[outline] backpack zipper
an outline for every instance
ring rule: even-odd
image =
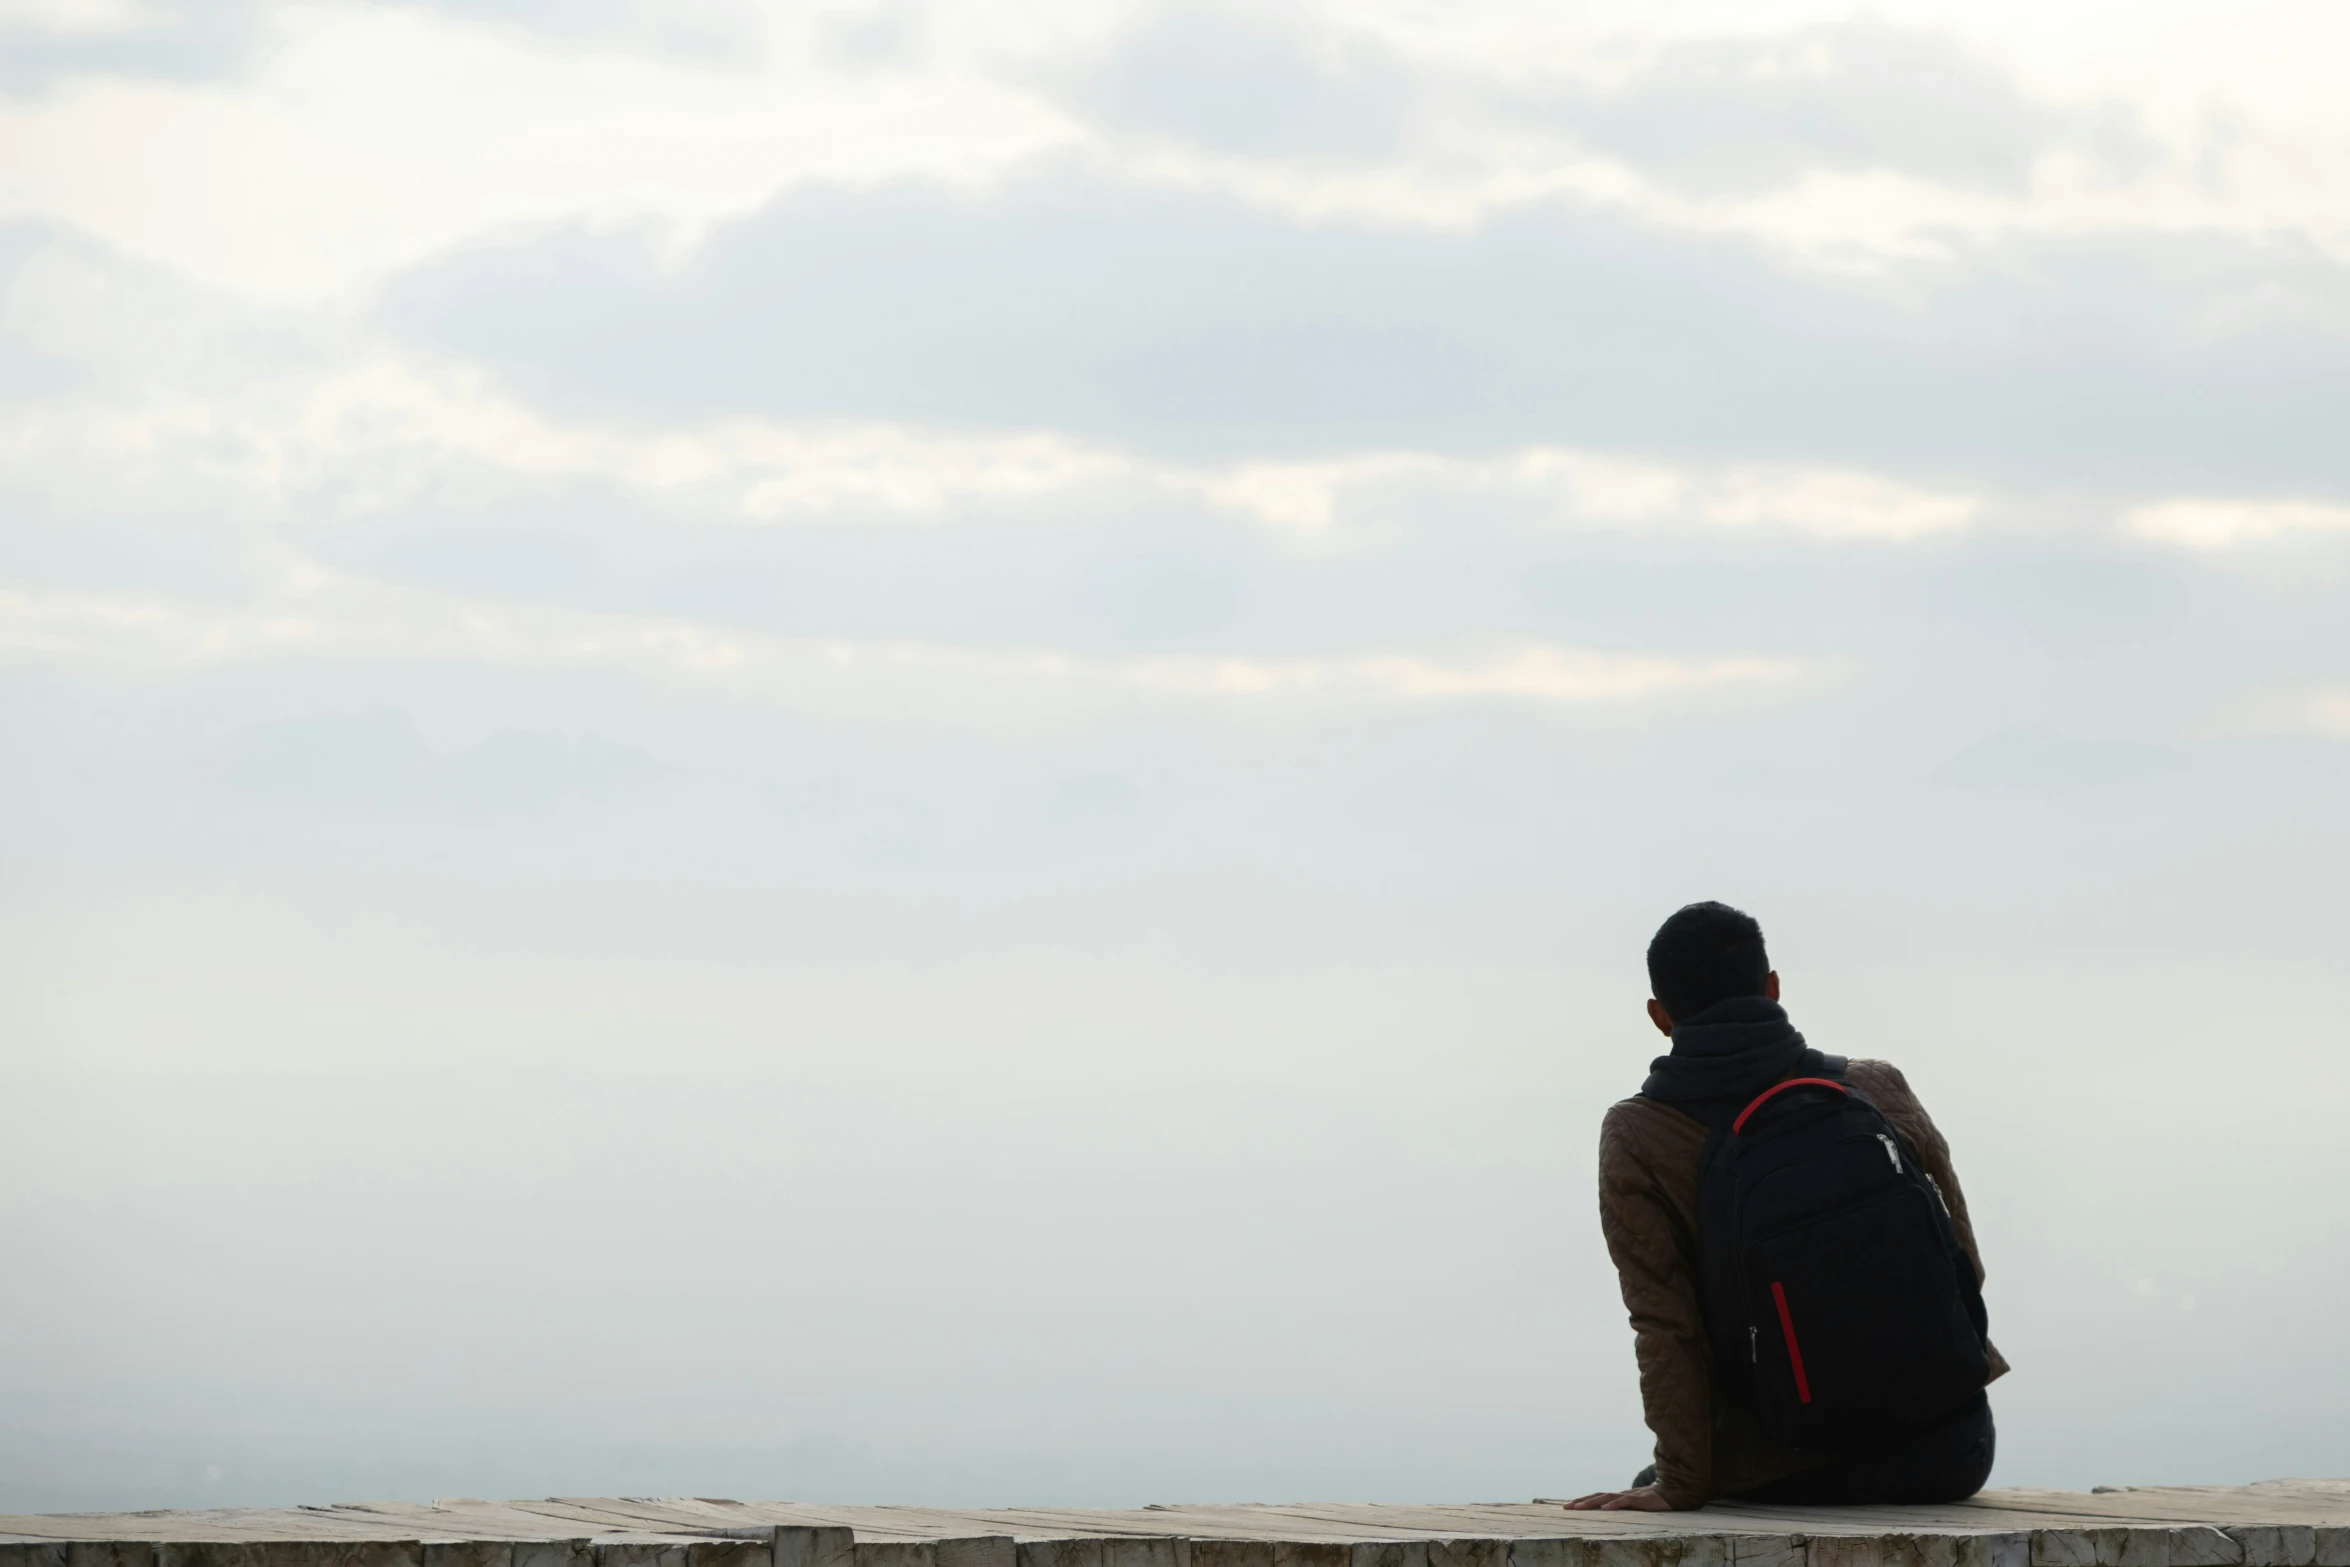
[[[1884,1145],[1893,1169],[1898,1173],[1902,1168],[1897,1146],[1891,1137],[1883,1133],[1878,1133],[1877,1138]]]
[[[1750,1363],[1759,1365],[1759,1330],[1758,1326],[1750,1324]]]

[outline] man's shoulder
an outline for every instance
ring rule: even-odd
[[[1931,1116],[1900,1070],[1889,1062],[1854,1060],[1847,1071],[1847,1081],[1865,1095],[1903,1134],[1915,1141],[1936,1135]]]
[[[1856,1058],[1848,1062],[1845,1074],[1846,1081],[1871,1097],[1882,1100],[1888,1096],[1904,1100],[1913,1099],[1914,1095],[1904,1075],[1896,1065],[1884,1060]]]
[[[1639,1197],[1660,1197],[1681,1208],[1694,1201],[1697,1174],[1707,1128],[1680,1110],[1659,1100],[1636,1096],[1613,1104],[1603,1117],[1598,1155],[1603,1214],[1610,1202]]]
[[[1699,1124],[1681,1110],[1663,1101],[1636,1093],[1611,1105],[1603,1117],[1603,1132],[1610,1127],[1630,1127],[1660,1122],[1687,1122],[1692,1125]]]
[[[1637,1094],[1614,1103],[1603,1116],[1600,1139],[1603,1157],[1611,1150],[1631,1152],[1694,1140],[1703,1141],[1705,1127],[1681,1110],[1665,1102]]]

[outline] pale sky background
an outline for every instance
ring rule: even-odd
[[[1652,1056],[1640,948],[1671,907],[1711,895],[1755,910],[1814,1044],[1900,1063],[1953,1140],[1989,1262],[2003,1484],[2081,1485],[2350,1474],[2350,912],[2350,9],[2328,3],[1114,4],[0,2],[0,1509],[592,1493],[982,1503],[1518,1498],[1622,1483],[1646,1457],[1627,1331],[1593,1213],[1595,1127]]]

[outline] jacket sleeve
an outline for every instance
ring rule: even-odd
[[[1917,1160],[1939,1189],[1947,1207],[1956,1236],[1972,1262],[1979,1287],[1987,1277],[1963,1190],[1955,1171],[1949,1145],[1898,1068],[1884,1061],[1854,1062],[1856,1081],[1908,1142]],[[1994,1380],[2010,1368],[1995,1346],[1987,1345]]]
[[[1695,1281],[1689,1263],[1690,1243],[1641,1155],[1633,1119],[1640,1112],[1630,1104],[1619,1104],[1604,1119],[1600,1142],[1600,1215],[1603,1234],[1616,1270],[1633,1331],[1646,1422],[1656,1437],[1654,1456],[1659,1494],[1675,1509],[1701,1508],[1708,1499],[1712,1469],[1711,1362]]]

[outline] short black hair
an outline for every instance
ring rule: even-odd
[[[1688,904],[1671,915],[1657,931],[1645,953],[1652,995],[1676,1021],[1688,1019],[1723,999],[1763,995],[1770,968],[1760,925],[1751,915],[1717,901]]]

